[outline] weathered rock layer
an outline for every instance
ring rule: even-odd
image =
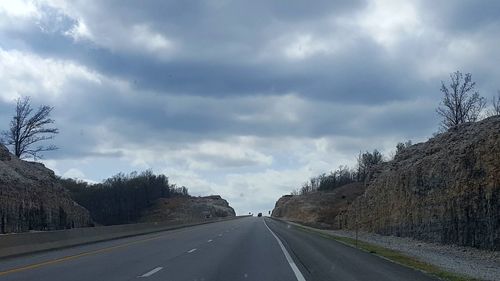
[[[153,206],[144,211],[140,219],[143,222],[176,221],[180,222],[199,221],[207,218],[236,216],[233,208],[229,206],[228,202],[217,195],[211,195],[213,196],[197,197],[183,197],[161,198],[156,201]]]
[[[500,116],[495,116],[476,123],[469,123],[461,125],[435,137],[424,143],[413,145],[396,156],[394,160],[382,165],[376,176],[363,195],[357,198],[339,218],[344,228],[353,229],[357,227],[363,230],[389,235],[405,236],[429,241],[500,250]]]
[[[88,226],[92,224],[88,211],[72,200],[68,192],[61,186],[57,182],[54,172],[46,168],[43,164],[32,162],[23,161],[9,153],[5,146],[0,145],[0,233],[21,232],[33,230],[50,230]]]
[[[338,228],[342,223],[337,216],[341,212],[346,210],[353,200],[364,192],[365,188],[363,184],[359,183],[352,183],[340,187],[332,191],[326,192],[315,192],[303,195],[286,195],[282,197],[276,202],[275,207],[272,212],[272,216],[302,223],[312,226],[324,228]]]

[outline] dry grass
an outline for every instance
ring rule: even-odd
[[[306,227],[297,225],[298,228],[305,231],[317,234],[323,237],[337,241],[352,247],[356,247],[367,252],[383,257],[399,264],[419,270],[440,278],[443,280],[456,281],[480,281],[480,279],[475,279],[462,275],[449,272],[431,264],[427,263],[406,255],[400,252],[365,242],[346,237],[342,237],[329,234]]]

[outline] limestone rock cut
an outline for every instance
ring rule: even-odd
[[[187,197],[181,197],[163,198],[157,199],[152,206],[143,212],[140,221],[145,222],[153,222],[168,221],[181,223],[204,220],[208,218],[236,216],[233,208],[229,206],[228,202],[217,195],[210,195],[212,196],[198,197],[189,196]]]
[[[360,229],[381,234],[409,237],[435,242],[490,249],[500,250],[500,116],[494,116],[478,122],[462,124],[425,142],[411,146],[396,156],[394,160],[383,164],[363,195],[357,198],[341,216],[342,228],[355,229],[357,224]]]
[[[84,208],[72,200],[68,192],[58,183],[54,172],[44,166],[43,164],[34,162],[24,161],[11,154],[6,147],[0,144],[0,233],[4,233],[23,232],[35,230],[53,230],[87,226],[92,225],[92,221],[88,211]]]

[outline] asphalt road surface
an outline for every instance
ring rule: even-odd
[[[32,281],[69,281],[74,280],[91,281],[95,280],[112,281],[141,280],[184,281],[236,281],[240,280],[273,281],[333,280],[348,281],[352,280],[387,281],[415,280],[422,281],[437,280],[418,271],[404,267],[373,255],[305,231],[294,226],[267,218],[246,217],[238,219],[196,226],[180,229],[75,247],[8,259],[0,260],[0,280]]]

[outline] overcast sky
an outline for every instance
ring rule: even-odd
[[[30,1],[10,0],[0,2],[0,129],[6,129],[17,97],[31,96],[35,105],[44,103],[56,107],[52,115],[61,131],[55,140],[60,149],[45,155],[44,163],[59,175],[98,182],[119,172],[150,169],[157,173],[166,173],[175,184],[187,186],[193,195],[221,194],[240,214],[271,210],[279,197],[298,187],[311,176],[334,169],[343,164],[354,165],[358,151],[378,149],[389,155],[399,140],[424,141],[437,130],[439,121],[435,109],[440,99],[439,85],[453,71],[471,72],[481,94],[490,99],[500,87],[500,1],[403,1],[399,0],[369,1],[135,1],[67,0]]]

